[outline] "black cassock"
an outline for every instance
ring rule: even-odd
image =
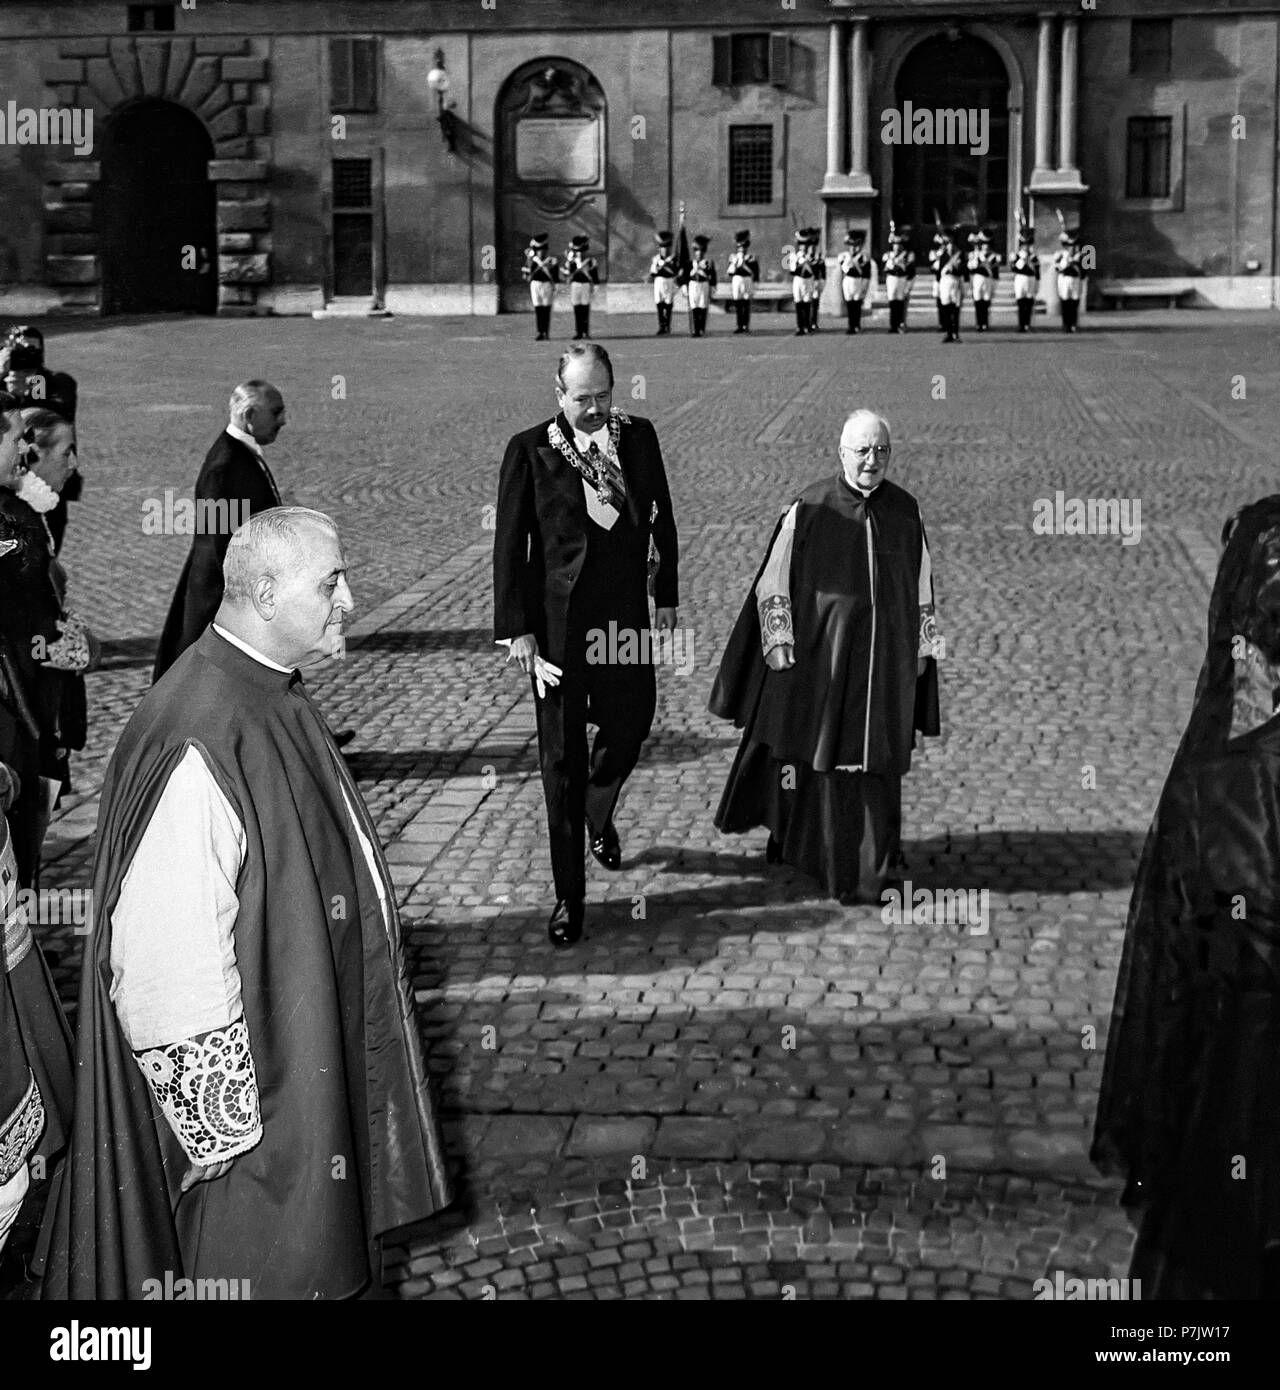
[[[1247,506],[1230,525],[1210,606],[1208,645],[1191,718],[1169,773],[1141,860],[1129,911],[1091,1157],[1102,1170],[1128,1177],[1124,1199],[1140,1229],[1131,1272],[1145,1298],[1280,1298],[1280,749],[1280,714],[1273,713],[1280,684],[1280,495]]]
[[[915,732],[935,736],[939,731],[936,663],[930,655],[923,675],[916,675],[921,625],[920,578],[926,543],[917,502],[900,487],[885,481],[867,499],[839,476],[813,484],[799,495],[790,572],[790,601],[796,666],[780,672],[766,667],[755,590],[781,528],[780,520],[726,648],[709,707],[745,731],[717,813],[715,825],[729,834],[767,825],[784,859],[822,882],[832,897],[847,894],[876,902],[899,857],[900,777],[909,770]]]

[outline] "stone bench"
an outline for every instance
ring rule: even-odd
[[[790,286],[779,283],[761,283],[756,286],[752,302],[758,306],[770,303],[776,311],[787,310],[794,306]],[[731,310],[733,303],[730,286],[726,284],[718,284],[712,295],[713,302],[721,304],[727,312]]]
[[[1099,286],[1098,293],[1104,304],[1111,308],[1124,309],[1130,301],[1138,301],[1144,304],[1157,305],[1162,303],[1167,308],[1181,307],[1195,292],[1190,286],[1155,282],[1141,283],[1117,283]]]

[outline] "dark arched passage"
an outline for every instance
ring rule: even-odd
[[[209,133],[196,115],[172,102],[150,99],[132,103],[115,113],[108,124],[102,162],[101,204],[104,311],[110,313],[169,311],[213,314],[217,305],[217,254],[214,186],[208,179],[208,163],[214,153]]]

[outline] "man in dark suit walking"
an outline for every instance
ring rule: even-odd
[[[230,422],[208,452],[195,485],[196,518],[215,512],[213,507],[201,508],[200,502],[228,502],[221,514],[240,519],[233,524],[213,526],[197,533],[177,587],[162,634],[152,680],[158,680],[186,648],[195,642],[215,616],[223,596],[223,561],[232,532],[247,516],[283,504],[265,459],[264,448],[275,441],[286,422],[285,406],[280,392],[266,381],[252,380],[235,387],[230,400]]]
[[[678,540],[660,448],[652,422],[612,408],[613,372],[607,352],[593,342],[570,346],[555,376],[560,414],[511,438],[501,467],[494,553],[495,638],[533,682],[556,900],[547,930],[553,945],[569,946],[582,935],[585,905],[584,827],[594,856],[607,870],[621,868],[621,845],[612,819],[623,782],[635,767],[657,705],[647,585],[652,542],[659,556],[653,586],[658,631],[674,632],[678,605]],[[586,722],[599,728],[588,756]]]

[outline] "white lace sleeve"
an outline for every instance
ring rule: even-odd
[[[784,517],[763,571],[755,589],[761,630],[763,655],[767,657],[774,648],[781,645],[794,645],[794,637],[789,582],[798,504],[793,504]]]
[[[181,1041],[134,1055],[161,1110],[191,1161],[204,1167],[233,1158],[252,1149],[262,1137],[259,1095],[247,1028],[242,1018],[224,1028],[212,1030],[201,1038]]]

